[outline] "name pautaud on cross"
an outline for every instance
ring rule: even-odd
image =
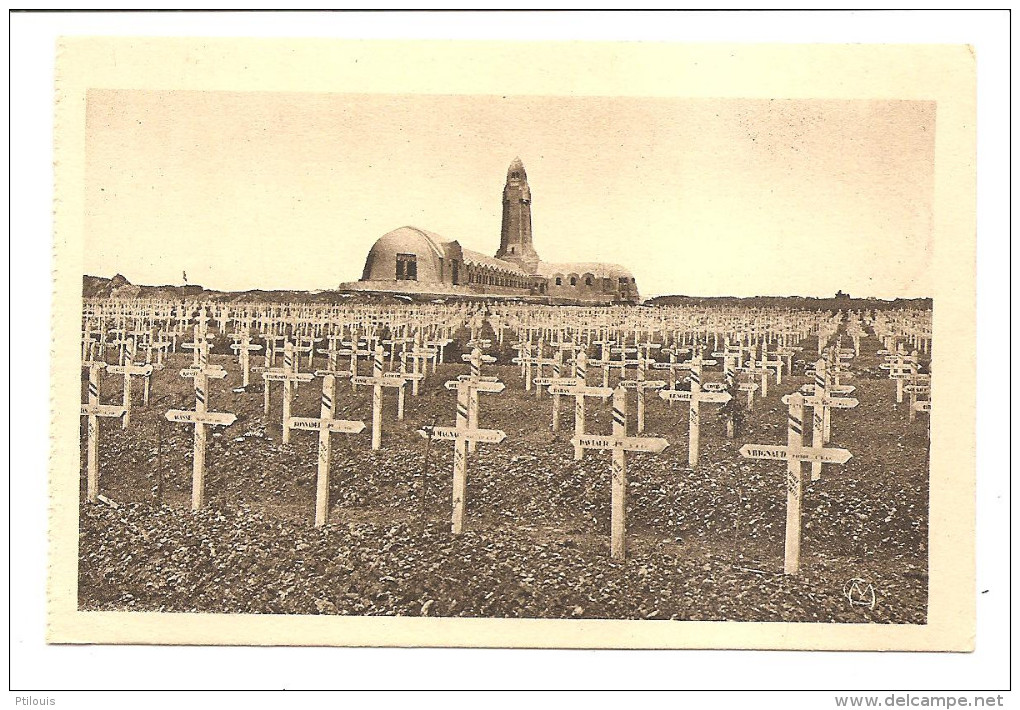
[[[666,439],[655,437],[627,437],[627,422],[626,389],[619,385],[612,393],[612,411],[613,423],[611,436],[594,435],[588,434],[575,437],[571,442],[579,449],[608,450],[612,452],[611,469],[611,535],[610,546],[612,559],[623,560],[626,556],[627,452],[642,453],[658,453],[664,450],[669,444]]]

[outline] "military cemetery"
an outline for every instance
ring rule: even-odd
[[[928,421],[932,405],[930,310],[818,310],[713,306],[549,305],[506,302],[372,300],[351,304],[90,298],[82,311],[82,608],[455,616],[918,622],[926,613]],[[846,605],[841,585],[862,575],[877,580],[881,602],[867,609]],[[97,565],[109,549],[131,550],[131,565]],[[141,401],[131,383],[142,377],[152,395]],[[294,585],[298,570],[312,581]]]

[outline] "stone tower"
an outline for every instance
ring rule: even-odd
[[[503,206],[500,248],[496,254],[496,258],[513,262],[529,273],[536,273],[539,259],[532,242],[531,203],[531,195],[524,167],[519,157],[513,160],[508,169],[506,182],[503,192]]]

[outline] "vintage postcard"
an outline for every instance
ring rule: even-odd
[[[967,46],[746,45],[100,38],[65,38],[57,50],[49,641],[55,643],[618,648],[702,648],[968,651],[974,647],[975,59]]]

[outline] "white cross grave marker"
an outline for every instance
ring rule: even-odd
[[[400,373],[383,373],[383,363],[385,356],[385,351],[381,345],[377,345],[372,352],[373,356],[373,376],[352,375],[351,379],[352,385],[369,385],[373,386],[372,407],[372,449],[378,451],[381,447],[383,402],[383,388],[399,388],[401,392],[407,381],[398,375]]]
[[[816,363],[814,373],[813,395],[802,398],[803,405],[812,407],[812,447],[819,450],[828,442],[829,424],[831,417],[830,413],[832,408],[847,409],[856,407],[859,403],[858,399],[833,397],[831,391],[827,385],[826,361],[820,359]],[[822,460],[814,460],[811,465],[811,480],[818,480],[821,475]],[[783,398],[784,404],[789,404],[793,395],[789,395]]]
[[[700,445],[700,406],[701,402],[724,404],[730,401],[731,395],[726,391],[718,392],[702,391],[701,382],[701,373],[702,359],[699,354],[690,363],[690,373],[691,389],[687,391],[679,390],[659,390],[659,397],[668,401],[686,401],[690,402],[689,415],[689,465],[692,469],[698,465]]]
[[[357,434],[365,429],[364,421],[358,421],[334,419],[336,386],[335,376],[327,373],[323,378],[320,418],[302,418],[292,417],[288,423],[288,427],[293,429],[315,431],[319,431],[315,514],[314,527],[322,527],[326,523],[328,516],[329,482],[331,455],[331,433]]]
[[[165,416],[168,421],[195,425],[194,440],[192,500],[192,510],[199,511],[204,505],[205,497],[204,482],[206,447],[206,426],[228,426],[236,420],[236,415],[232,413],[208,411],[208,401],[209,393],[208,384],[209,378],[219,379],[226,378],[227,372],[219,366],[200,366],[181,370],[181,376],[194,379],[196,406],[195,410],[169,410]]]
[[[787,491],[787,512],[784,561],[784,573],[789,574],[798,574],[800,562],[802,483],[802,462],[811,462],[844,464],[851,458],[851,453],[844,449],[803,447],[803,419],[804,397],[796,393],[783,398],[788,405],[788,440],[786,446],[748,444],[741,447],[740,454],[745,458],[787,461],[786,487]]]
[[[660,380],[645,380],[644,358],[638,358],[637,379],[633,380],[622,380],[619,384],[627,389],[634,389],[637,393],[637,433],[643,433],[645,429],[645,392],[648,390],[661,390],[668,383]]]
[[[123,401],[122,405],[125,410],[124,416],[122,418],[122,428],[127,429],[130,423],[130,419],[132,399],[132,376],[139,376],[149,377],[153,371],[153,367],[151,364],[141,365],[134,365],[129,358],[123,365],[111,365],[106,368],[106,371],[111,374],[118,374],[123,375]]]
[[[586,382],[587,356],[582,349],[575,359],[575,378],[569,379],[563,384],[551,384],[548,389],[555,395],[561,394],[575,397],[574,436],[574,441],[585,435],[586,415],[585,397],[607,398],[612,396],[613,390],[607,387],[587,387]],[[578,444],[574,444],[574,460],[582,460],[584,455],[584,448]]]
[[[237,351],[242,371],[242,387],[248,387],[250,379],[250,357],[251,353],[262,349],[262,346],[251,343],[251,337],[249,333],[245,332],[242,336],[231,336],[238,341],[231,345],[231,349]]]
[[[101,372],[106,367],[105,363],[94,361],[89,361],[82,364],[89,368],[88,392],[88,403],[81,406],[81,416],[87,416],[87,501],[91,503],[96,502],[98,495],[99,471],[98,467],[99,459],[99,417],[122,417],[126,412],[126,408],[113,405],[103,405],[99,403],[101,383]]]
[[[297,371],[297,359],[293,343],[288,340],[284,348],[284,360],[282,368],[266,370],[262,376],[265,383],[264,406],[265,414],[269,414],[270,382],[279,381],[283,383],[282,422],[282,444],[290,444],[290,428],[289,424],[295,391],[295,385],[300,382],[311,382],[314,378],[313,373],[302,373]]]
[[[627,487],[627,452],[659,453],[669,445],[665,439],[654,437],[627,437],[626,432],[626,390],[619,386],[612,394],[613,420],[613,432],[611,436],[589,435],[579,436],[572,440],[575,446],[583,449],[612,450],[611,479],[611,555],[613,559],[622,560],[626,558],[626,509]]]
[[[499,443],[507,436],[503,431],[468,427],[468,405],[472,391],[498,393],[503,391],[505,384],[497,382],[462,380],[445,382],[445,388],[457,391],[456,427],[431,427],[418,431],[423,438],[428,438],[454,441],[453,481],[452,504],[452,534],[459,534],[463,532],[466,506],[467,461],[467,446],[468,442]]]
[[[481,373],[481,367],[483,363],[496,363],[496,357],[484,355],[479,347],[474,346],[470,354],[463,354],[461,359],[470,363],[470,374],[466,376],[459,376],[458,381],[467,378],[470,382],[487,381],[495,381],[496,377],[483,377]],[[468,409],[468,426],[472,429],[478,429],[478,388],[470,390]],[[468,442],[468,451],[473,453],[477,447],[473,440]]]

